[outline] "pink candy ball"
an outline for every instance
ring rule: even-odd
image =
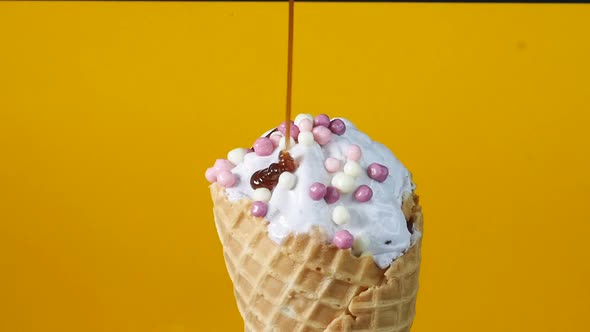
[[[226,159],[217,159],[213,167],[215,169],[218,171],[229,170],[233,169],[234,167],[233,163]]]
[[[385,166],[377,163],[373,163],[368,166],[367,171],[369,178],[373,179],[379,182],[383,182],[387,179],[388,175],[388,168]]]
[[[324,198],[327,192],[327,189],[325,185],[321,183],[317,182],[315,182],[310,186],[309,191],[309,196],[314,200],[320,200]]]
[[[361,156],[361,150],[359,146],[355,144],[351,144],[347,149],[346,151],[346,155],[349,160],[355,161],[359,161]]]
[[[298,127],[301,132],[308,132],[312,130],[313,126],[313,122],[309,119],[304,119],[302,120],[301,120]]]
[[[256,140],[253,146],[255,153],[259,156],[266,156],[270,155],[273,151],[274,149],[273,144],[270,138],[262,137]]]
[[[327,127],[321,126],[316,126],[312,131],[314,138],[317,143],[321,145],[325,145],[330,142],[330,141],[332,137],[332,133]]]
[[[373,192],[371,188],[369,186],[365,185],[361,185],[354,191],[353,195],[356,201],[361,202],[365,202],[369,201],[372,197],[373,196]]]
[[[340,136],[341,135],[346,131],[346,126],[344,122],[340,119],[335,119],[331,121],[329,125],[329,129],[335,134]]]
[[[281,139],[283,136],[279,134],[274,134],[270,136],[270,139],[272,143],[274,148],[278,147]]]
[[[341,162],[337,159],[332,157],[330,157],[325,160],[324,165],[327,171],[331,173],[333,173],[339,171],[341,166]]]
[[[251,214],[256,217],[265,217],[268,211],[268,207],[267,203],[260,201],[256,201],[252,203],[251,210]]]
[[[292,138],[296,140],[300,132],[299,127],[295,125],[293,121],[290,121],[290,134]],[[285,122],[282,122],[277,128],[281,133],[285,134],[286,132],[286,127]]]
[[[328,115],[324,114],[319,114],[314,120],[314,124],[316,127],[319,126],[328,127],[330,124],[330,119]]]
[[[211,183],[213,183],[217,181],[217,176],[219,172],[219,171],[211,167],[206,170],[205,175],[206,179]]]
[[[340,196],[340,193],[337,188],[336,188],[332,186],[327,186],[326,189],[326,193],[324,197],[324,199],[328,204],[332,204],[339,200]]]
[[[335,233],[332,243],[341,249],[347,249],[351,248],[354,242],[354,238],[352,234],[348,231],[346,230],[342,230]]]
[[[217,183],[226,188],[231,187],[236,183],[236,178],[234,174],[229,171],[225,170],[218,173],[217,178]]]

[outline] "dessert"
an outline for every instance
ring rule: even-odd
[[[226,159],[219,159],[204,174],[211,184],[215,220],[219,237],[223,245],[225,262],[234,286],[238,307],[248,331],[409,331],[413,320],[418,284],[422,227],[422,215],[411,174],[385,146],[372,140],[346,119],[300,114],[287,126],[283,123],[255,140],[251,148],[238,148],[229,152]]]

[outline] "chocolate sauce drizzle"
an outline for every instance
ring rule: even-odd
[[[254,172],[250,180],[250,184],[253,189],[262,188],[266,188],[272,191],[277,184],[279,176],[284,172],[294,172],[296,169],[296,164],[294,160],[291,156],[287,151],[281,151],[279,154],[279,159],[278,163],[273,163],[267,168],[259,170]]]
[[[285,149],[279,153],[279,159],[278,163],[273,163],[267,168],[259,170],[253,173],[250,180],[250,184],[253,189],[266,188],[272,191],[277,184],[280,175],[284,172],[294,172],[297,166],[294,160],[288,152],[290,145],[290,127],[292,96],[292,83],[293,51],[294,19],[294,0],[289,0],[288,40],[287,82],[287,94],[285,118]],[[278,129],[276,128],[267,134],[267,138]]]

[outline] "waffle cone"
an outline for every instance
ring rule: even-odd
[[[239,311],[244,320],[245,331],[379,331],[406,332],[410,330],[414,316],[419,274],[421,239],[417,240],[410,249],[387,269],[380,269],[369,256],[355,257],[350,250],[342,250],[326,242],[320,231],[315,230],[309,233],[288,237],[279,245],[272,241],[267,234],[267,220],[254,217],[249,213],[251,201],[244,199],[233,203],[228,200],[221,186],[214,184],[211,188],[216,226],[222,244],[227,269],[234,286],[234,291]],[[410,196],[404,203],[403,209],[406,217],[413,222],[415,229],[422,231],[422,216],[420,207],[417,203],[417,196]]]

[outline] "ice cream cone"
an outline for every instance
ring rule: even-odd
[[[280,244],[273,242],[267,234],[267,222],[264,218],[254,217],[250,214],[251,200],[245,199],[230,201],[225,194],[224,188],[217,184],[211,184],[211,192],[214,204],[214,215],[219,237],[223,245],[224,256],[228,272],[233,283],[238,308],[243,318],[246,331],[391,331],[396,332],[409,331],[414,317],[420,262],[421,237],[417,236],[409,249],[386,269],[380,269],[370,256],[355,257],[350,249],[340,249],[328,242],[317,228],[311,232],[288,237]],[[415,232],[422,232],[422,214],[415,195],[409,195],[404,201],[402,209],[407,219],[412,222]]]

